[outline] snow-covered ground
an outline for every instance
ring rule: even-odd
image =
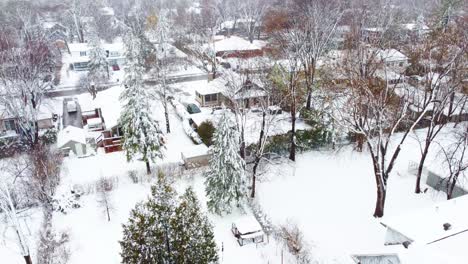
[[[297,223],[304,233],[306,240],[312,247],[312,256],[324,263],[352,263],[348,255],[358,252],[378,251],[383,248],[384,230],[379,220],[372,217],[375,199],[375,185],[368,153],[358,153],[345,148],[337,152],[322,152],[314,151],[298,155],[296,164],[286,163],[270,166],[267,172],[262,176],[258,185],[257,200],[276,226],[291,221]],[[99,153],[95,156],[81,159],[67,157],[63,166],[61,192],[65,191],[75,184],[92,186],[100,177],[115,177],[118,182],[112,194],[114,209],[111,214],[111,221],[108,223],[103,211],[97,204],[97,195],[93,193],[83,196],[81,201],[82,207],[64,215],[58,212],[54,216],[54,224],[60,230],[67,230],[71,236],[70,244],[72,255],[69,263],[120,263],[118,240],[121,238],[121,224],[126,222],[131,209],[149,194],[150,183],[132,183],[128,175],[129,171],[136,170],[144,179],[145,163],[138,161],[127,163],[123,151],[110,154]],[[396,167],[390,178],[386,208],[386,216],[390,217],[425,206],[444,199],[443,195],[430,190],[425,194],[413,195],[414,177],[408,174],[408,161],[416,159],[418,155],[417,142],[411,137],[405,145]],[[267,245],[256,245],[239,246],[230,231],[231,223],[240,217],[239,211],[230,215],[222,217],[210,214],[209,216],[214,225],[215,236],[219,247],[224,246],[224,251],[219,253],[225,264],[250,263],[279,263],[282,249],[272,241]],[[172,134],[168,138],[167,158],[164,163],[178,161],[178,152],[191,142],[184,133],[175,114],[171,113]],[[189,173],[177,178],[175,185],[180,194],[186,186],[193,186],[205,208],[204,181],[200,173]],[[0,251],[1,256],[14,255],[14,245],[5,242],[9,245]],[[433,151],[428,162],[433,163],[438,152]],[[11,264],[22,263],[22,258],[12,258]],[[31,238],[35,237],[35,231],[32,227]]]

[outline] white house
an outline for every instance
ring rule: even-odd
[[[405,69],[409,64],[408,61],[408,57],[399,51],[395,49],[385,49],[381,50],[377,50],[376,53],[377,58],[379,61],[384,63],[386,67],[388,67],[396,71],[400,71]]]
[[[69,43],[68,46],[71,58],[70,59],[71,68],[76,71],[88,70],[88,64],[90,60],[89,55],[91,48],[88,43]],[[125,62],[125,58],[124,54],[125,50],[124,44],[120,42],[116,43],[103,43],[102,47],[106,52],[107,59],[111,67],[115,70],[121,69]]]

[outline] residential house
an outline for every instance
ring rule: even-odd
[[[60,23],[53,21],[46,21],[42,23],[42,27],[45,29],[47,38],[52,42],[56,44],[60,49],[65,49],[66,47],[66,41],[68,37],[68,29]]]
[[[89,53],[91,49],[90,45],[87,43],[69,43],[68,47],[70,55],[70,66],[72,70],[79,71],[83,71],[88,70],[89,58]],[[117,70],[121,69],[125,62],[124,50],[125,50],[123,43],[103,43],[102,47],[105,51],[109,64],[112,69]]]
[[[245,83],[231,84],[226,80],[221,77],[210,82],[204,87],[196,89],[196,101],[203,107],[207,107],[220,106],[223,102],[227,105],[234,103],[234,101],[242,108],[249,108],[255,106],[267,95],[260,85],[249,80],[245,81]],[[239,80],[242,78],[231,78],[232,81]],[[235,73],[229,73],[236,75]],[[235,91],[231,89],[237,89]]]
[[[20,127],[18,123],[18,117],[13,116],[8,113],[4,108],[0,106],[0,137],[15,137],[19,136],[21,132]],[[42,106],[39,111],[37,118],[38,126],[39,130],[44,129],[49,129],[54,127],[54,114],[47,106]]]
[[[468,240],[468,209],[468,194],[454,199],[443,201],[435,204],[429,207],[413,210],[405,214],[393,217],[386,218],[380,223],[386,228],[385,243],[386,247],[382,248],[380,252],[373,252],[369,254],[360,254],[352,255],[353,260],[357,263],[366,264],[370,263],[383,264],[417,264],[421,263],[428,264],[465,264],[468,257],[468,252],[466,249],[466,243]]]

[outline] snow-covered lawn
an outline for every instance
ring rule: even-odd
[[[258,199],[264,210],[272,219],[275,224],[281,224],[290,221],[296,222],[302,229],[307,240],[313,246],[312,253],[317,258],[325,263],[352,263],[349,255],[354,253],[375,252],[384,247],[385,228],[380,224],[380,219],[376,219],[372,216],[375,206],[376,192],[375,181],[369,154],[356,152],[347,147],[335,153],[313,151],[298,156],[296,163],[285,166],[284,164],[271,167],[258,186]],[[427,193],[418,195],[414,194],[415,177],[408,173],[408,161],[417,161],[420,155],[417,141],[412,136],[406,142],[393,172],[390,176],[385,210],[385,218],[403,214],[412,210],[430,205],[445,198],[444,194],[429,189]],[[435,146],[426,163],[440,166],[440,160],[435,161],[438,154]],[[440,138],[445,138],[443,133]]]

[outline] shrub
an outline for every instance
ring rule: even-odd
[[[211,121],[206,121],[202,123],[201,123],[197,130],[198,133],[203,143],[204,143],[208,146],[211,146],[212,144],[212,139],[215,129]]]
[[[49,144],[53,144],[57,142],[57,129],[53,128],[52,128],[50,129],[49,129],[41,136],[41,140],[46,144],[51,145]]]
[[[139,179],[137,171],[133,170],[129,171],[128,170],[128,175],[130,179],[131,179],[134,184],[138,183],[139,181]]]

